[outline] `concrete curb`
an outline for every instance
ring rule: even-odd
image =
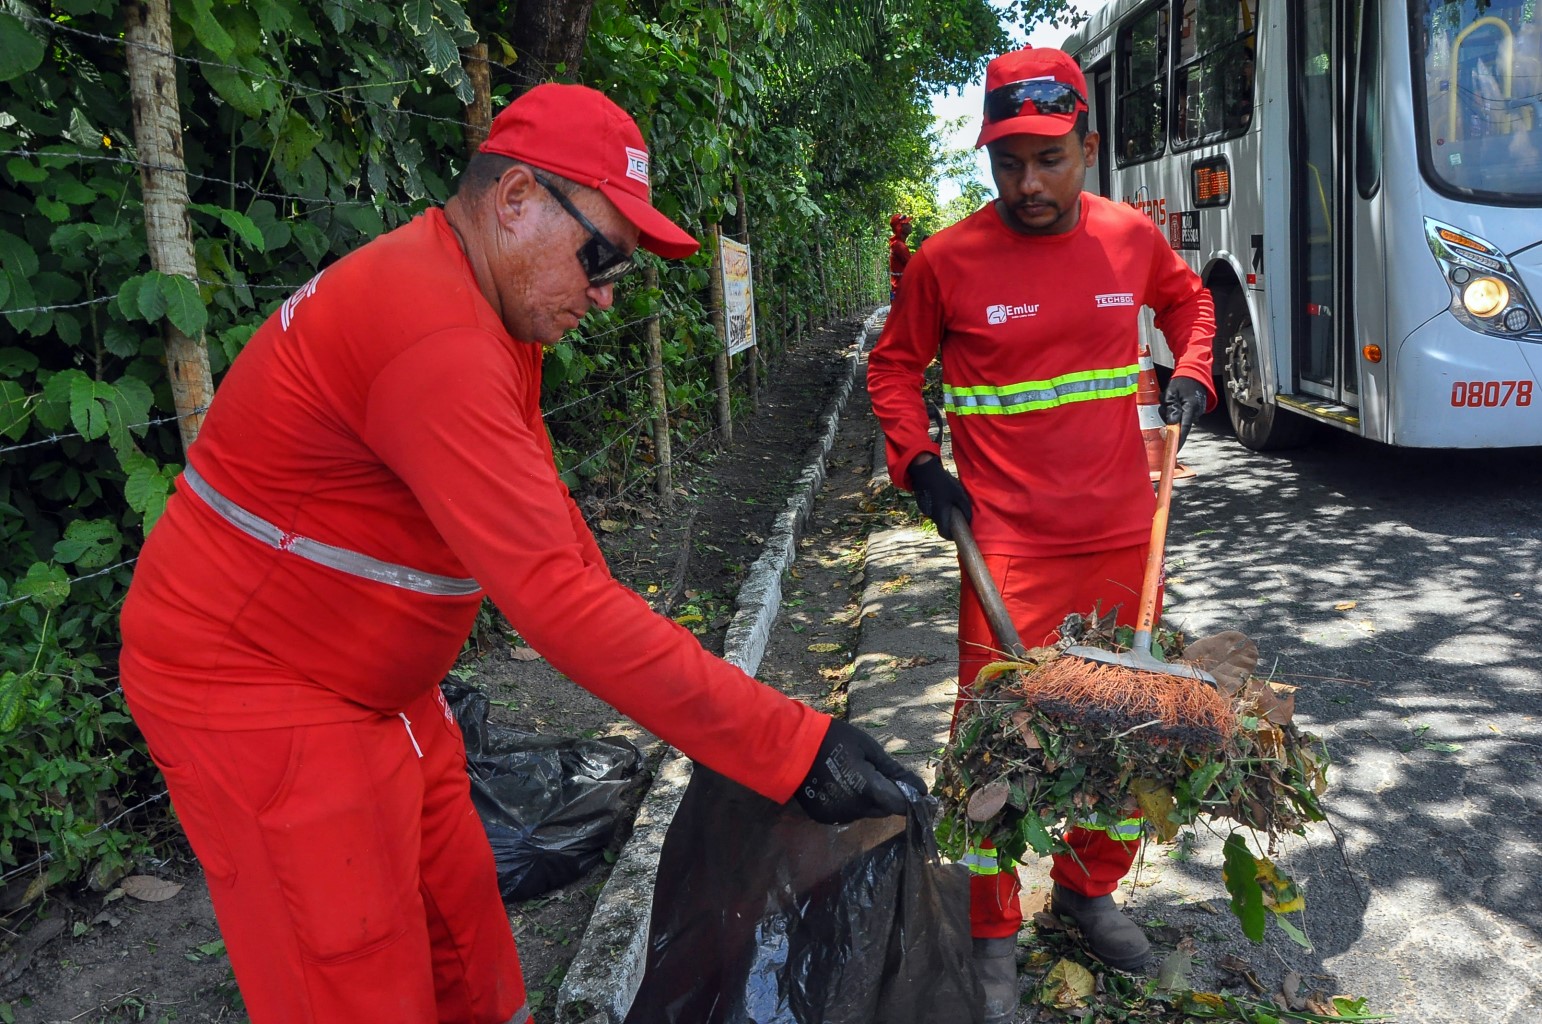
[[[600,894],[580,944],[558,993],[555,1017],[558,1024],[617,1024],[625,1018],[643,975],[657,864],[667,828],[690,779],[691,761],[677,751],[668,749],[641,806],[632,833]],[[839,431],[841,416],[851,393],[865,347],[881,326],[887,307],[881,307],[863,323],[848,358],[846,376],[822,419],[823,428],[757,562],[751,567],[737,597],[735,615],[726,633],[724,659],[753,675],[758,668],[780,608],[783,577],[796,558],[797,541],[825,478],[826,460]]]

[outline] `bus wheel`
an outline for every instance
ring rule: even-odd
[[[1257,451],[1281,450],[1300,446],[1308,442],[1316,431],[1312,421],[1284,410],[1264,399],[1262,375],[1254,329],[1245,313],[1226,348],[1222,380],[1225,403],[1238,440],[1247,448]]]

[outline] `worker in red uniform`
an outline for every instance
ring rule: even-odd
[[[888,242],[889,250],[890,302],[893,302],[901,282],[902,276],[911,257],[911,251],[906,240],[912,227],[912,218],[902,214],[895,214],[890,217],[891,235]]]
[[[607,309],[638,244],[668,259],[689,256],[698,243],[650,205],[649,154],[634,120],[599,92],[578,85],[541,84],[502,110],[451,199],[326,268],[285,302],[258,331],[224,378],[173,497],[142,552],[122,616],[122,686],[202,867],[246,1008],[254,1024],[359,1024],[378,1021],[501,1024],[531,1019],[508,918],[497,889],[493,855],[470,799],[463,741],[437,686],[457,657],[485,594],[551,665],[690,756],[777,802],[796,797],[812,818],[829,823],[905,811],[904,785],[922,787],[865,733],[779,694],[702,649],[695,638],[615,581],[559,476],[540,411],[542,345],[556,343],[592,308]]]
[[[1084,173],[1095,161],[1100,138],[1088,130],[1085,80],[1073,60],[1059,49],[1024,48],[988,63],[983,127],[977,145],[987,146],[999,199],[930,239],[908,264],[905,282],[870,358],[867,383],[884,434],[892,480],[915,493],[919,508],[950,538],[952,516],[966,517],[1026,644],[1051,638],[1067,614],[1121,606],[1120,621],[1134,620],[1155,506],[1136,412],[1140,307],[1150,306],[1178,362],[1164,397],[1164,418],[1185,425],[1214,405],[1210,366],[1214,324],[1210,295],[1149,218],[1130,207],[1083,192]],[[1141,929],[1120,912],[1109,896],[1134,860],[1140,834],[1139,821],[1092,820],[1067,836],[1076,854],[1054,857],[1052,909],[1075,919],[1093,952],[1117,967],[1134,969],[1150,949]],[[976,963],[988,996],[988,1019],[1007,1021],[1017,1000],[1013,947],[1021,919],[1015,868],[984,846],[970,851]],[[976,674],[996,647],[977,598],[966,585],[959,610],[960,702],[967,700]],[[940,349],[945,403],[959,477],[949,473],[928,433],[921,375]]]

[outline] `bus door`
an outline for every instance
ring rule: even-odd
[[[1366,303],[1365,315],[1378,322],[1384,318],[1376,308],[1385,287],[1380,259],[1355,260],[1356,247],[1374,242],[1359,236],[1376,229],[1367,202],[1355,185],[1354,156],[1358,44],[1363,0],[1302,0],[1293,6],[1294,139],[1292,232],[1294,244],[1293,346],[1296,392],[1322,401],[1306,403],[1310,411],[1358,428],[1359,388],[1358,302]]]

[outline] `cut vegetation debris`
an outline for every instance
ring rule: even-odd
[[[1094,613],[1067,617],[1057,645],[1029,650],[1022,660],[996,662],[983,670],[942,760],[934,789],[942,803],[937,836],[943,854],[959,859],[967,846],[987,840],[1014,860],[1068,851],[1063,833],[1077,823],[1109,824],[1139,814],[1153,836],[1164,843],[1201,818],[1228,824],[1223,878],[1245,935],[1261,942],[1269,915],[1302,909],[1302,898],[1294,883],[1270,861],[1284,833],[1304,834],[1308,822],[1324,820],[1319,799],[1326,786],[1327,754],[1321,740],[1293,725],[1295,689],[1252,676],[1259,659],[1256,644],[1233,630],[1190,644],[1181,633],[1158,628],[1151,653],[1169,663],[1181,657],[1215,677],[1214,689],[1193,702],[1192,708],[1212,709],[1219,691],[1223,713],[1189,714],[1182,699],[1175,708],[1171,685],[1161,686],[1150,704],[1140,691],[1100,689],[1088,665],[1063,656],[1064,649],[1077,645],[1128,651],[1134,632]],[[1300,931],[1277,917],[1295,941],[1305,943]],[[1254,854],[1239,825],[1262,847]],[[1186,679],[1191,686],[1209,689],[1211,684]],[[1149,674],[1169,684],[1177,677]]]

